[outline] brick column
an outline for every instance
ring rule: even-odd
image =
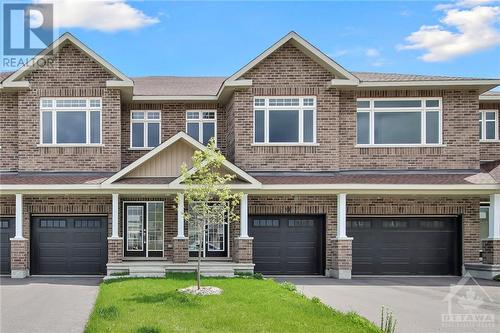
[[[11,252],[11,278],[24,278],[29,276],[29,239],[20,239],[10,238]]]
[[[482,241],[483,251],[483,264],[492,265],[500,265],[500,239],[486,239]]]
[[[189,239],[186,237],[174,237],[173,240],[173,262],[176,263],[187,263],[189,258],[188,243]]]
[[[234,244],[234,256],[233,261],[237,263],[253,263],[253,257],[252,253],[253,249],[253,237],[236,237]]]
[[[108,263],[118,263],[122,262],[123,258],[123,238],[119,238],[109,237],[108,240]]]
[[[352,238],[333,238],[332,241],[332,267],[329,276],[339,279],[351,279],[352,263]]]

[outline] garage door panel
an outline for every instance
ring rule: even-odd
[[[35,217],[32,221],[32,274],[62,274],[66,275],[77,274],[101,274],[105,273],[105,265],[107,261],[107,219],[103,217]]]
[[[252,216],[250,219],[250,235],[254,237],[253,248],[253,259],[255,263],[255,271],[267,274],[320,274],[323,259],[322,238],[322,218],[318,216]]]
[[[349,236],[353,237],[353,274],[368,274],[409,275],[418,274],[453,275],[458,274],[458,235],[459,225],[456,217],[397,217],[383,218],[379,217],[373,218],[349,218],[347,232]]]

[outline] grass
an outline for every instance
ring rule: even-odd
[[[223,295],[198,297],[179,293],[177,289],[196,284],[193,275],[176,275],[165,279],[117,279],[102,283],[95,305],[85,330],[86,333],[105,332],[157,333],[164,332],[274,332],[380,332],[378,328],[363,318],[354,313],[340,313],[323,304],[317,299],[311,300],[293,291],[294,287],[289,284],[281,285],[272,280],[245,277],[233,278],[204,278],[201,284],[215,286],[224,289]]]

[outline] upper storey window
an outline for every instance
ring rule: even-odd
[[[216,141],[216,110],[201,110],[199,111],[186,111],[186,130],[187,134],[200,142],[205,145],[207,145],[211,138],[214,137]]]
[[[101,116],[102,106],[102,102],[100,98],[88,98],[84,99],[66,98],[50,99],[46,98],[42,98],[40,102],[40,140],[41,144],[74,145],[90,145],[101,144],[102,136]]]
[[[357,99],[357,145],[381,145],[400,146],[423,145],[436,145],[442,143],[442,102],[440,98],[411,99],[398,99],[390,98],[386,99]]]
[[[254,143],[259,144],[280,144],[284,145],[295,144],[312,144],[316,143],[316,98],[310,96],[306,97],[254,97]]]
[[[131,111],[131,148],[141,149],[152,149],[160,144],[161,111]]]
[[[498,140],[498,114],[497,110],[481,110],[479,113],[479,128],[480,140],[485,141]]]

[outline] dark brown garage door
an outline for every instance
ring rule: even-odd
[[[282,274],[299,275],[322,274],[323,268],[323,218],[320,216],[251,216],[249,223],[249,234],[254,237],[253,244],[253,258],[255,265],[255,271],[265,274]]]
[[[32,221],[32,249],[31,274],[83,275],[94,274],[104,274],[106,270],[107,254],[107,219],[103,217],[34,217]]]
[[[457,217],[391,217],[355,218],[348,218],[347,229],[348,236],[353,237],[353,274],[365,275],[458,275],[461,264],[460,259],[460,224]]]
[[[10,267],[10,238],[15,237],[15,218],[0,217],[0,274],[11,274]]]

